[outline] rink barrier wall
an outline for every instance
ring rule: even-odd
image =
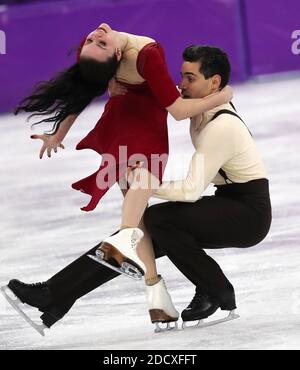
[[[36,83],[49,78],[59,71],[75,62],[75,53],[67,55],[71,49],[75,50],[81,39],[102,22],[107,22],[114,28],[128,32],[148,35],[159,41],[165,49],[170,72],[175,82],[179,82],[183,48],[192,44],[207,44],[221,47],[228,53],[232,66],[232,82],[243,81],[257,74],[299,69],[300,56],[293,54],[291,50],[297,50],[297,39],[292,39],[292,29],[297,30],[296,18],[299,13],[300,4],[299,0],[276,0],[270,9],[257,0],[186,0],[182,2],[175,0],[60,0],[60,1],[35,2],[22,5],[0,6],[0,29],[6,40],[5,53],[0,54],[0,112],[11,111],[21,98],[29,94]],[[289,13],[279,12],[284,1],[291,8]]]
[[[247,34],[246,33],[247,41],[249,63],[250,71],[249,69],[250,76],[255,76],[281,72],[300,70],[300,0],[279,0],[273,1],[263,0],[242,0],[244,10]]]

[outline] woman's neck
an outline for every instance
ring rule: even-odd
[[[126,51],[128,44],[129,39],[129,35],[125,33],[116,31],[114,31],[116,34],[117,39],[119,44],[119,46],[122,52]]]

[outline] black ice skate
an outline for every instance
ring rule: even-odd
[[[21,307],[25,304],[29,304],[29,305],[37,308],[41,311],[49,304],[50,300],[50,292],[47,291],[46,283],[26,284],[14,279],[10,281],[8,285],[1,287],[1,292],[10,305],[19,313],[21,317],[35,329],[40,335],[44,336],[46,334],[44,332],[47,327],[44,322],[42,323],[36,323],[23,311],[25,307]]]
[[[182,329],[191,328],[206,327],[215,325],[232,320],[239,318],[239,315],[235,313],[235,309],[236,309],[234,293],[233,292],[230,300],[223,304],[220,304],[215,298],[211,297],[197,288],[196,292],[194,297],[186,309],[182,311],[181,315],[183,322]],[[203,320],[214,314],[219,308],[229,311],[228,316],[224,318],[205,322]],[[199,321],[194,325],[187,325],[186,323],[193,321]]]
[[[43,283],[27,284],[15,279],[12,279],[7,286],[1,287],[1,292],[14,309],[40,334],[44,336],[44,331],[47,327],[48,329],[63,317],[69,310],[76,301],[65,301],[59,304],[56,304],[50,291],[48,284],[44,282]],[[26,305],[37,308],[42,314],[40,317],[43,324],[34,322],[23,310],[26,308]]]

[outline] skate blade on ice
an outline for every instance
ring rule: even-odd
[[[129,277],[135,280],[139,280],[141,279],[143,275],[142,274],[136,267],[131,264],[127,262],[123,262],[121,266],[122,267],[116,267],[110,264],[106,261],[103,259],[104,255],[104,254],[101,250],[97,250],[94,256],[89,254],[88,257],[101,264],[119,273]]]
[[[174,330],[178,330],[178,325],[177,320],[178,322],[178,315],[177,317],[173,317],[168,314],[161,308],[150,308],[149,311],[150,318],[152,323],[155,324],[155,328],[154,333],[159,333]],[[173,324],[175,325],[170,325]]]
[[[231,310],[233,311],[230,311],[227,317],[220,319],[204,322],[203,320],[199,320],[197,324],[195,325],[187,325],[187,322],[183,322],[182,327],[183,331],[184,329],[199,328],[200,328],[212,326],[229,321],[236,319],[240,317],[239,315],[235,313],[235,310]]]
[[[8,286],[3,286],[0,288],[1,292],[7,301],[20,315],[27,323],[37,331],[40,335],[45,336],[44,330],[49,328],[47,328],[44,324],[38,324],[33,321],[22,311],[21,307],[23,303],[18,299]]]
[[[163,322],[156,322],[155,324],[155,328],[154,332],[157,333],[167,332],[170,331],[174,331],[178,330],[178,324],[175,320],[175,322],[161,323]],[[171,326],[172,323],[174,323],[174,326]],[[166,324],[166,327],[162,326],[160,325],[165,325]]]

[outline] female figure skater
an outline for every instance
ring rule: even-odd
[[[31,112],[35,115],[53,115],[39,122],[54,122],[53,134],[33,135],[32,138],[44,140],[39,154],[42,159],[45,150],[50,158],[52,150],[56,153],[58,147],[64,148],[62,142],[77,117],[95,97],[104,93],[113,77],[127,88],[127,93],[110,98],[99,121],[91,132],[77,145],[76,149],[91,149],[103,155],[100,167],[95,173],[73,184],[73,188],[91,195],[91,201],[82,210],[89,211],[93,210],[101,198],[114,183],[127,183],[127,171],[132,165],[131,180],[126,189],[121,189],[124,197],[120,230],[103,241],[98,250],[98,259],[111,268],[130,275],[133,270],[137,276],[144,274],[150,314],[152,322],[164,322],[177,321],[179,316],[173,305],[162,278],[157,273],[151,240],[143,224],[143,215],[149,199],[161,183],[168,152],[167,115],[168,112],[178,121],[200,114],[231,100],[232,95],[230,87],[208,97],[200,99],[182,99],[168,72],[163,50],[160,44],[148,37],[134,35],[113,30],[108,24],[102,23],[97,29],[90,33],[81,45],[78,55],[77,63],[47,82],[40,85],[32,95],[24,99],[16,110],[16,114],[21,111]],[[122,145],[127,149],[125,160],[119,152]],[[108,153],[116,160],[112,165],[105,157]],[[165,155],[160,166],[157,159]],[[156,159],[151,161],[155,153]]]

